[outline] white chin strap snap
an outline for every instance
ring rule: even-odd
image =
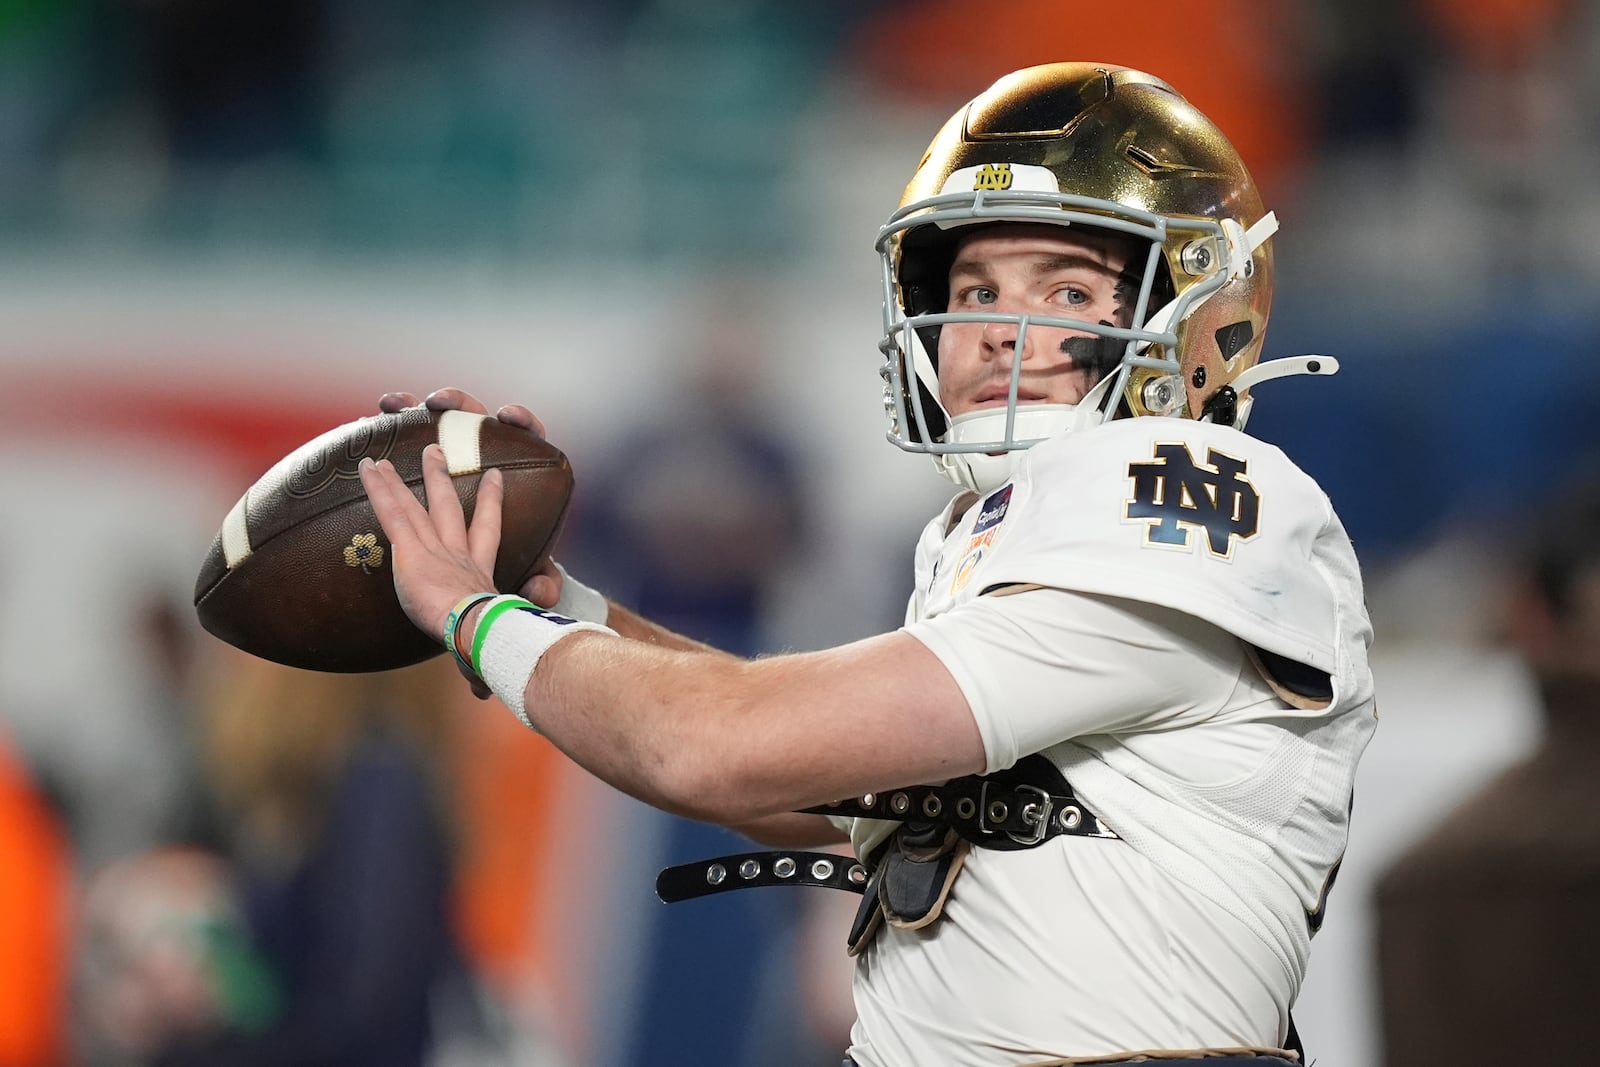
[[[1247,391],[1266,381],[1298,375],[1330,376],[1338,372],[1340,364],[1336,358],[1324,355],[1303,355],[1280,358],[1257,364],[1236,376],[1230,384],[1240,397],[1233,427],[1243,431],[1255,399]]]
[[[1322,355],[1304,355],[1274,359],[1258,364],[1240,373],[1231,383],[1236,392],[1242,393],[1265,381],[1292,376],[1307,375],[1327,376],[1337,373],[1341,364],[1333,357]]]

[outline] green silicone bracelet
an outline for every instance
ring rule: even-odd
[[[476,625],[471,650],[471,660],[474,673],[482,675],[477,668],[484,642],[492,623],[507,611],[537,607],[523,598],[512,596],[506,596],[497,599],[485,608]]]

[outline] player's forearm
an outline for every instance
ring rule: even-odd
[[[788,801],[792,793],[771,780],[759,784],[770,796],[759,796],[738,783],[763,776],[750,739],[761,733],[774,705],[762,700],[752,663],[716,652],[676,647],[676,642],[651,643],[646,639],[624,641],[580,634],[556,644],[541,659],[524,692],[527,714],[533,725],[573,760],[608,783],[648,803],[688,817],[726,824],[750,820],[817,801]]]
[[[613,601],[607,600],[608,611],[605,623],[621,636],[667,649],[708,653],[734,659],[732,655],[664,627]]]
[[[718,653],[680,651],[580,632],[549,647],[527,684],[523,699],[530,722],[571,758],[613,786],[669,811],[724,825],[737,825],[858,793],[950,777],[983,769],[982,745],[964,703],[926,687],[953,684],[945,674],[927,669],[926,652],[911,637],[890,635],[830,650],[745,661]],[[890,712],[880,719],[869,710],[873,706]]]

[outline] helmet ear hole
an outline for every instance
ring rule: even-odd
[[[1229,384],[1237,371],[1232,364],[1250,345],[1256,336],[1255,328],[1249,320],[1239,320],[1217,328],[1211,335],[1217,347],[1215,355],[1204,354],[1204,345],[1199,353],[1191,349],[1188,362],[1192,362],[1191,379],[1191,411],[1198,405],[1199,418],[1221,425],[1235,426],[1238,422],[1239,400],[1236,390]],[[1208,395],[1204,392],[1209,381],[1218,386]]]
[[[1230,361],[1254,339],[1254,328],[1249,320],[1241,320],[1222,327],[1215,331],[1214,337],[1223,362]]]

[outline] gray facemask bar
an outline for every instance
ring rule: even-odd
[[[875,245],[882,266],[884,332],[878,347],[885,360],[882,371],[893,422],[886,439],[907,452],[933,454],[1009,451],[1030,446],[1041,438],[1017,439],[1015,429],[1021,360],[1013,358],[1004,437],[997,441],[956,444],[934,441],[924,411],[925,402],[940,403],[936,383],[923,382],[912,365],[919,328],[962,322],[1017,324],[1016,351],[1022,352],[1029,325],[1067,329],[1126,342],[1124,355],[1109,389],[1094,388],[1091,395],[1107,397],[1100,419],[1110,421],[1133,370],[1141,367],[1180,376],[1182,367],[1176,358],[1157,359],[1140,354],[1151,345],[1160,345],[1170,352],[1177,346],[1175,327],[1191,309],[1228,281],[1228,246],[1221,223],[1208,219],[1176,219],[1100,199],[1063,194],[982,190],[933,196],[898,209],[880,231]],[[1151,242],[1131,328],[1112,327],[1085,320],[1037,316],[946,312],[904,316],[899,301],[890,239],[906,230],[944,222],[970,224],[980,221],[1038,222],[1059,226],[1081,225],[1094,229],[1119,231]],[[1218,252],[1212,274],[1180,295],[1168,309],[1158,309],[1156,323],[1145,323],[1150,295],[1169,231],[1213,238]],[[905,431],[914,418],[921,441],[912,441]],[[908,394],[923,400],[907,411]]]

